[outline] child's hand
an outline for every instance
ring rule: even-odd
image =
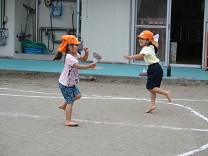
[[[129,56],[127,55],[122,56],[126,59],[129,59]]]
[[[97,63],[91,63],[89,66],[89,68],[95,68],[96,64]]]
[[[89,53],[89,51],[88,47],[84,47],[84,49],[85,53]]]

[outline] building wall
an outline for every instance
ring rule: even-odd
[[[103,56],[102,61],[105,62],[111,62],[127,63],[127,61],[123,59],[123,55],[129,53],[130,49],[130,11],[131,1],[123,0],[83,0],[82,3],[82,14],[81,29],[81,33],[83,41],[83,45],[89,47],[90,52],[95,51],[99,53]],[[92,55],[90,55],[89,59],[92,59]]]
[[[77,9],[76,7],[76,3],[72,2],[62,1],[60,0],[58,5],[59,7],[62,2],[62,16],[56,16],[52,17],[52,26],[55,27],[69,28],[73,28],[72,23],[72,14],[74,11],[74,20],[73,24],[75,29],[76,29],[76,24],[77,20],[76,13]],[[42,27],[51,27],[50,16],[50,10],[48,7],[47,8],[43,2],[40,4],[39,5],[39,28]],[[55,35],[55,40],[61,40],[62,35],[66,34],[68,32],[64,31],[58,31],[54,30],[53,32]],[[48,37],[49,36],[45,35],[45,31],[43,31],[42,36],[42,41],[48,48]],[[54,50],[51,52],[47,52],[50,54],[56,54],[57,52],[58,47],[60,43],[55,43],[54,46]],[[49,46],[49,50],[53,50],[53,46],[51,41],[50,39]],[[56,5],[56,1],[52,2]],[[54,12],[54,14],[57,14],[59,12]],[[76,31],[75,34],[76,36]]]
[[[23,33],[25,30],[27,15],[27,11],[25,7],[22,5],[24,4],[34,9],[35,9],[35,4],[36,0],[6,0],[6,12],[5,14],[8,18],[8,22],[6,23],[6,27],[9,31],[9,36],[6,40],[7,44],[3,46],[0,46],[0,56],[3,57],[14,57],[15,53],[22,53],[22,42],[17,39],[16,35],[21,33],[21,24]],[[72,27],[72,13],[74,10],[74,27],[76,30],[76,3],[72,0],[68,1],[64,0],[66,1],[59,1],[58,5],[63,4],[62,16],[53,17],[52,19],[53,27],[73,28]],[[50,12],[49,8],[45,6],[45,4],[43,0],[41,0],[39,4],[39,12],[38,27],[49,27],[51,26],[50,19]],[[26,34],[30,34],[32,35],[29,39],[30,39],[35,42],[35,31],[32,31],[33,27],[35,30],[35,15],[30,14],[29,17]],[[56,39],[57,40],[61,40],[61,36],[67,32],[65,31],[54,31]],[[47,53],[49,54],[55,54],[57,53],[57,49],[60,43],[55,43],[54,46],[54,51],[50,52]],[[44,32],[43,37],[43,42],[47,47],[48,45],[48,37]],[[53,49],[52,44],[50,41],[50,49]],[[43,59],[48,56],[44,56],[40,58]],[[31,55],[31,60],[35,57]],[[56,5],[56,1],[54,1],[55,6]]]
[[[116,62],[127,63],[127,61],[123,59],[123,54],[129,53],[130,49],[130,5],[131,1],[121,0],[83,0],[82,3],[81,33],[84,44],[84,46],[88,46],[91,52],[96,51],[100,53],[103,56],[102,61],[105,62]],[[22,47],[21,43],[15,35],[20,34],[21,30],[21,23],[23,32],[25,29],[27,14],[27,10],[23,6],[24,3],[32,8],[35,8],[35,0],[27,1],[29,0],[20,0],[16,1],[10,0],[6,0],[6,16],[8,16],[8,21],[6,25],[9,30],[9,38],[7,38],[7,45],[3,46],[0,46],[0,56],[13,57],[15,53],[22,53]],[[76,3],[72,2],[62,1],[58,1],[63,3],[63,15],[60,17],[52,17],[53,27],[65,27],[72,28],[72,7],[74,10],[74,26],[76,29]],[[39,20],[38,27],[50,27],[50,17],[49,8],[45,7],[44,1],[40,1],[39,8]],[[29,38],[32,40],[34,39],[34,33],[31,31],[34,26],[34,20],[32,23],[32,14],[29,17],[29,22],[27,28],[27,34],[33,35]],[[54,44],[54,52],[48,52],[48,54],[56,54],[59,43]],[[60,32],[56,34],[56,40],[61,39],[61,36],[66,32]],[[43,43],[48,46],[47,36],[43,33]],[[92,55],[90,55],[89,60],[92,60]],[[52,49],[52,43],[50,43],[50,49]],[[35,58],[31,55],[31,59]],[[44,59],[43,57],[40,59]]]
[[[208,61],[207,60],[208,51],[207,48],[207,42],[208,44],[207,40],[208,36],[207,37],[208,28],[207,30],[208,20],[208,0],[205,0],[205,7],[204,22],[204,33],[205,31],[203,38],[203,55],[202,59],[204,56],[204,59],[202,61],[202,68],[206,70],[207,68]]]
[[[25,32],[26,23],[27,15],[27,11],[25,7],[22,5],[24,4],[28,6],[31,6],[31,1],[25,0],[17,0],[19,1],[14,1],[15,9],[14,16],[12,17],[16,17],[14,19],[15,23],[15,27],[13,37],[11,36],[13,38],[15,45],[15,51],[13,52],[20,53],[22,52],[22,41],[19,41],[19,40],[16,36],[18,33],[20,36],[21,32]],[[31,16],[30,14],[28,21],[27,27],[26,34],[31,34]],[[8,9],[7,11],[9,11]]]
[[[6,0],[6,6],[5,4],[6,9],[5,16],[9,17],[8,18],[8,22],[7,22],[5,27],[9,30],[9,36],[10,37],[6,38],[6,45],[2,46],[0,46],[0,56],[5,56],[12,57],[14,55],[15,43],[14,39],[15,33],[15,13],[16,7],[15,9],[15,4],[14,0]]]

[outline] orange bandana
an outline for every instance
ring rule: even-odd
[[[62,38],[62,42],[59,46],[58,48],[58,52],[66,52],[66,48],[68,44],[73,44],[77,45],[81,43],[81,41],[80,43],[74,35],[63,35]]]

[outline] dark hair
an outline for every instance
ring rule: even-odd
[[[62,56],[62,52],[58,52],[53,60],[53,61],[56,60],[61,60]],[[66,49],[64,60],[65,60],[66,55],[68,51],[68,45],[70,44],[67,44]]]
[[[62,57],[62,52],[58,52],[53,60],[53,61],[56,60],[60,60]]]
[[[154,47],[155,53],[159,52],[158,51],[158,48],[153,44],[152,44],[151,40],[148,45],[150,46],[151,45],[155,46]]]

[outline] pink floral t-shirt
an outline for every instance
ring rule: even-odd
[[[65,86],[72,86],[77,84],[78,82],[79,84],[79,79],[78,70],[77,68],[73,66],[76,63],[78,63],[78,58],[79,60],[80,56],[78,53],[76,56],[73,56],[69,54],[67,54],[65,60],[65,64],[59,79],[59,83],[60,83]]]

